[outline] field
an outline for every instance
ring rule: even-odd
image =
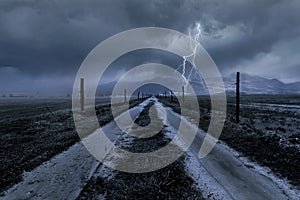
[[[233,96],[227,96],[227,112],[225,124],[220,140],[243,156],[260,165],[269,168],[272,173],[283,179],[287,179],[293,186],[299,189],[300,183],[300,173],[299,169],[300,163],[300,95],[242,95],[241,102],[240,124],[235,124],[235,108]],[[0,120],[1,134],[0,147],[1,169],[0,191],[3,192],[13,185],[21,181],[25,171],[29,172],[54,156],[66,150],[75,143],[79,141],[73,122],[70,99],[0,99]],[[158,171],[145,174],[138,174],[130,176],[126,173],[114,171],[114,179],[103,178],[103,172],[107,170],[100,166],[83,189],[78,198],[83,199],[93,198],[96,194],[114,198],[118,194],[123,197],[148,192],[155,196],[166,197],[171,193],[178,195],[183,194],[182,198],[187,197],[192,198],[196,195],[202,200],[202,193],[196,189],[192,179],[187,175],[186,164],[187,154],[183,156],[171,165]],[[160,133],[146,140],[136,140],[123,136],[119,138],[121,142],[117,143],[120,147],[136,152],[145,152],[155,150],[168,143],[171,139],[165,137],[168,131],[165,126]],[[209,125],[211,112],[210,107],[210,98],[206,96],[199,96],[198,100],[200,108],[200,123],[196,125],[205,131]],[[113,120],[108,99],[96,100],[96,111],[100,125],[102,126]],[[180,114],[180,107],[176,100],[172,101],[168,98],[157,98],[164,105],[170,107],[176,112]],[[136,120],[136,123],[142,126],[149,123],[148,110],[148,104]],[[132,100],[129,107],[136,107],[142,100]],[[122,104],[118,104],[120,113],[127,108]],[[199,113],[193,112],[193,108],[187,107],[191,116]],[[184,183],[184,187],[176,188],[177,183]],[[85,120],[81,123],[90,123],[88,114]],[[164,187],[163,191],[158,192],[157,186]],[[96,127],[89,127],[89,132],[93,132]],[[187,96],[185,102],[188,106],[189,99]],[[104,190],[111,191],[104,194]],[[116,189],[120,193],[113,193]],[[133,191],[127,194],[126,190]],[[160,176],[164,181],[158,180]]]
[[[75,129],[72,115],[70,99],[1,99],[0,104],[0,126],[1,132],[0,139],[0,154],[1,162],[0,169],[1,173],[0,186],[0,191],[2,192],[9,187],[22,180],[22,174],[31,170],[48,160],[55,155],[63,151],[80,140]],[[98,99],[95,103],[100,125],[102,126],[110,122],[113,118],[111,114],[109,100],[107,99]],[[132,106],[136,105],[138,101],[132,101]],[[95,131],[94,127],[90,127],[90,132]]]

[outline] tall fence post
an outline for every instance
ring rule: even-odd
[[[80,81],[80,99],[81,111],[84,111],[84,78],[81,78]]]
[[[240,109],[240,72],[237,72],[236,77],[236,123],[239,123],[240,119],[239,121]]]
[[[170,89],[170,94],[171,102],[173,102],[173,93]]]
[[[185,99],[185,95],[184,86],[182,86],[182,99],[183,103]]]
[[[124,91],[124,101],[126,104],[127,99],[126,98],[126,88]]]
[[[140,90],[138,93],[138,100],[140,100]]]

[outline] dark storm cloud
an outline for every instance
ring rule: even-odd
[[[236,0],[214,1],[199,0],[193,1],[156,1],[150,6],[145,5],[143,1],[134,0],[126,5],[131,23],[137,26],[142,26],[146,24],[148,26],[161,26],[176,29],[185,33],[187,28],[197,21],[201,23],[205,34],[209,37],[219,38],[220,45],[213,50],[220,54],[224,54],[224,57],[229,57],[223,49],[230,48],[233,53],[237,58],[252,56],[258,52],[265,51],[269,51],[273,44],[281,40],[292,37],[298,37],[300,32],[298,19],[299,17],[300,1],[242,1]],[[244,37],[235,36],[235,40],[228,43],[225,38],[221,40],[227,27],[237,27]]]
[[[274,63],[266,60],[274,58],[282,65],[286,64],[285,59],[289,56],[293,59],[300,46],[299,38],[300,33],[299,18],[300,2],[296,0],[278,1],[269,1],[253,0],[243,1],[237,0],[211,1],[203,0],[186,1],[178,0],[156,0],[152,1],[130,0],[109,1],[93,0],[89,1],[69,0],[37,1],[39,0],[15,1],[0,1],[0,68],[9,66],[18,71],[18,76],[30,77],[35,80],[46,76],[73,77],[84,58],[96,45],[108,37],[125,30],[138,27],[153,26],[171,28],[186,33],[190,30],[195,35],[195,23],[201,23],[203,35],[200,40],[222,71],[227,72],[237,69],[253,72],[251,64]],[[294,73],[295,69],[299,69],[299,61],[288,62],[288,66],[282,66],[281,69],[285,68],[286,76],[277,78],[296,80]],[[278,67],[273,69],[274,75],[276,70],[281,71]],[[4,77],[5,71],[0,69]]]
[[[7,64],[19,67],[24,71],[34,73],[38,73],[42,72],[46,73],[65,72],[73,71],[80,63],[91,49],[105,38],[120,31],[122,27],[113,21],[125,14],[118,12],[114,14],[114,19],[110,18],[110,4],[103,4],[98,1],[93,2],[93,5],[88,5],[78,1],[46,1],[24,1],[28,3],[17,3],[13,7],[11,2],[1,6],[1,50],[1,64]]]

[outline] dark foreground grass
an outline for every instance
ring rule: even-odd
[[[38,102],[34,101],[30,103],[23,103],[19,100],[12,103],[14,104],[1,102],[1,113],[0,128],[1,132],[0,137],[0,170],[1,174],[0,181],[0,190],[1,194],[12,185],[22,180],[22,176],[23,172],[30,171],[59,153],[61,153],[80,140],[75,129],[71,109],[71,105],[69,101],[65,101],[52,99],[44,101],[39,100]],[[96,111],[100,125],[102,126],[113,120],[109,103],[101,106],[96,106]],[[130,101],[130,107],[136,106],[140,101]]]

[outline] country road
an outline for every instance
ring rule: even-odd
[[[233,199],[276,199],[280,200],[285,199],[296,199],[296,195],[292,192],[286,191],[268,177],[264,176],[253,169],[248,167],[240,160],[237,157],[229,148],[218,142],[211,152],[204,158],[198,160],[201,164],[207,171],[231,197]],[[199,128],[196,137],[193,143],[190,148],[194,155],[197,156],[202,143],[205,136],[205,132]],[[174,113],[171,109],[167,109],[168,117],[168,123],[173,126],[178,126],[180,120],[180,116],[176,113]],[[195,126],[185,120],[182,121],[189,126]]]
[[[231,149],[218,142],[209,155],[202,159],[198,159],[198,153],[205,134],[202,130],[198,129],[196,137],[193,143],[187,153],[194,156],[193,162],[196,162],[205,170],[207,186],[208,190],[216,189],[222,191],[217,198],[222,199],[281,199],[296,199],[298,194],[294,191],[290,190],[275,182],[270,178],[245,165],[235,154]],[[80,141],[67,150],[48,161],[25,175],[23,180],[9,189],[1,199],[73,199],[77,198],[79,194],[100,164],[94,157],[90,155]],[[182,117],[171,110],[171,108],[166,107],[166,119],[162,119],[165,123],[164,125],[175,131]],[[134,120],[139,115],[150,101],[153,101],[156,109],[163,107],[156,98],[152,97],[130,110],[130,114]],[[122,132],[113,121],[105,126],[103,128],[110,140],[116,141]],[[182,121],[188,127],[196,128],[184,118]],[[88,140],[93,138],[93,134],[97,134],[97,131],[86,138]],[[122,119],[122,114],[117,117]],[[200,181],[195,178],[195,182]]]

